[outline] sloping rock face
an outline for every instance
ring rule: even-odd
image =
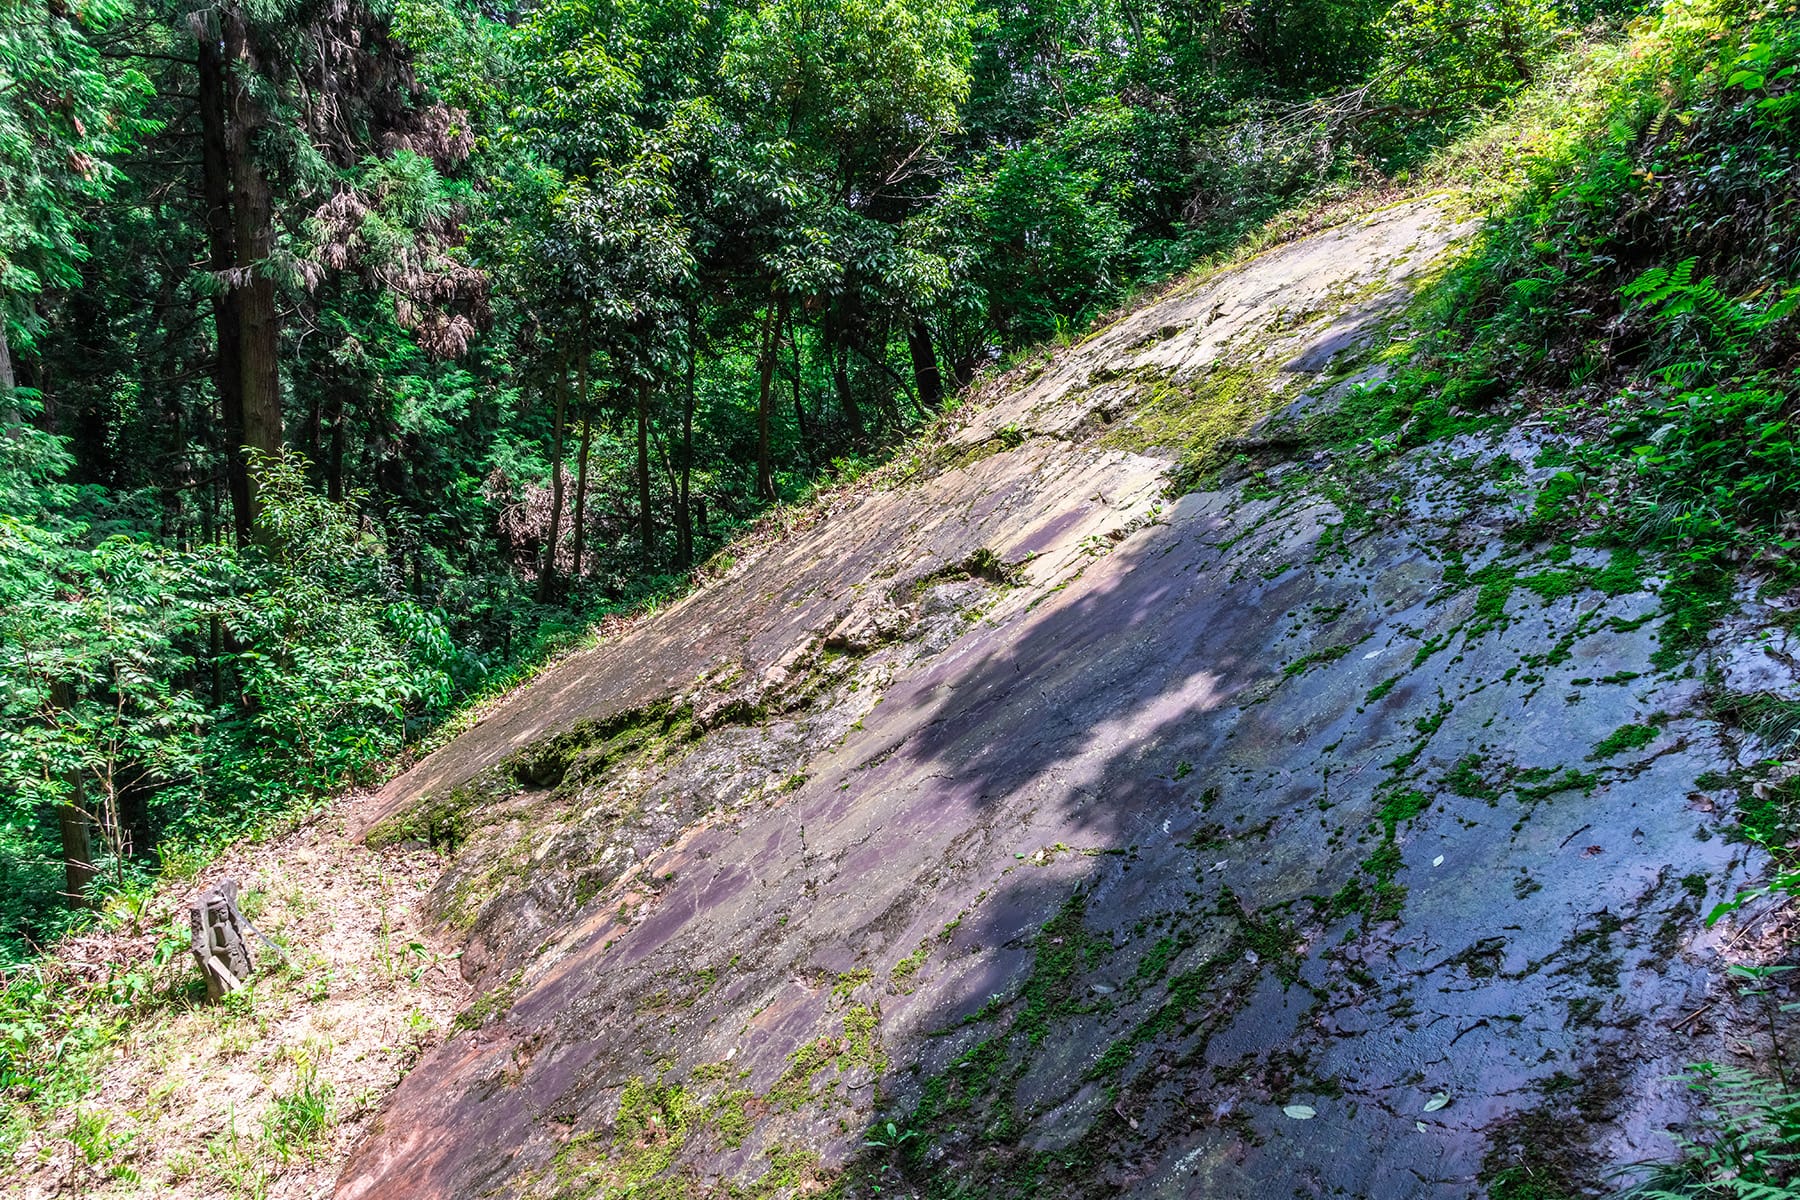
[[[1361,374],[1393,333],[1409,288],[1463,231],[1434,204],[1417,202],[1288,246],[1167,295],[981,400],[903,480],[823,511],[690,598],[556,669],[504,709],[388,787],[371,839],[429,838],[452,854],[435,910],[468,937],[463,967],[485,991],[456,1034],[409,1075],[341,1182],[339,1196],[1469,1197],[1575,1194],[1611,1163],[1668,1153],[1659,1130],[1688,1111],[1675,1071],[1719,1048],[1702,1006],[1721,966],[1697,915],[1744,879],[1744,848],[1727,837],[1737,745],[1704,716],[1705,673],[1658,655],[1655,580],[1603,551],[1506,542],[1557,459],[1526,430],[1426,448],[1329,487],[1314,457],[1174,498],[1168,476],[1184,445],[1277,414],[1256,436],[1277,445],[1283,422]]]

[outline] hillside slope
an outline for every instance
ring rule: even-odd
[[[1595,1184],[1608,1164],[1668,1153],[1661,1129],[1687,1112],[1679,1065],[1718,1051],[1727,1003],[1684,1021],[1717,993],[1722,943],[1696,917],[1745,878],[1744,848],[1727,838],[1729,794],[1708,792],[1739,750],[1705,714],[1706,676],[1687,662],[1656,670],[1655,578],[1604,551],[1509,542],[1558,460],[1531,427],[1437,442],[1343,485],[1324,479],[1325,452],[1251,473],[1219,448],[1281,449],[1288,417],[1322,408],[1377,361],[1414,285],[1442,262],[1464,228],[1439,203],[1417,200],[1285,246],[1177,290],[988,390],[902,480],[819,513],[687,600],[567,663],[386,789],[366,835],[373,844],[427,840],[452,855],[431,908],[467,941],[462,965],[481,993],[454,1036],[407,1076],[341,1179],[338,1196],[1400,1196],[1547,1195]],[[1721,665],[1765,680],[1784,661],[1757,651]]]

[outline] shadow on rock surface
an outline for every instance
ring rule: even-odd
[[[856,706],[781,752],[745,731],[729,750],[793,784],[697,803],[705,781],[675,772],[620,781],[671,810],[597,896],[546,889],[516,970],[401,1087],[339,1188],[340,1197],[559,1196],[1466,1197],[1521,1173],[1579,1195],[1604,1165],[1662,1153],[1661,1128],[1688,1111],[1673,1071],[1717,1045],[1705,1023],[1670,1026],[1701,999],[1718,968],[1697,913],[1733,888],[1746,866],[1695,782],[1725,763],[1693,674],[1653,672],[1655,595],[1597,584],[1606,552],[1500,548],[1512,500],[1466,460],[1506,457],[1527,487],[1538,479],[1536,444],[1514,435],[1424,450],[1364,480],[1370,496],[1327,500],[1306,472],[1183,497],[1150,524],[1116,510],[1109,488],[1141,495],[1162,465],[1131,456],[1029,444],[969,470],[998,483],[972,498],[872,502],[847,519],[842,551],[860,571],[912,520],[950,530],[930,563],[883,577],[905,582],[983,548],[1025,569],[953,637],[906,656],[858,650],[818,703]],[[828,586],[828,538],[784,549],[750,626],[787,672],[814,660],[777,653],[802,628],[810,648],[865,588]],[[689,637],[700,654],[735,610],[713,595],[666,618],[658,646]],[[502,729],[463,753],[488,763],[528,734]],[[624,678],[660,661],[630,642],[610,652]],[[554,861],[555,830],[520,847],[520,865]],[[545,729],[544,704],[516,728]]]
[[[1701,841],[1683,796],[1711,760],[1700,721],[1672,720],[1629,762],[1593,762],[1593,748],[1625,720],[1691,707],[1694,683],[1676,678],[1596,688],[1591,681],[1645,666],[1655,639],[1638,617],[1651,598],[1584,592],[1548,605],[1521,591],[1502,622],[1476,631],[1469,591],[1443,586],[1442,545],[1456,524],[1375,532],[1351,559],[1312,563],[1329,511],[1188,496],[1158,525],[1093,558],[1078,582],[965,637],[889,688],[858,729],[814,759],[807,783],[773,807],[689,832],[655,860],[639,890],[558,942],[498,1023],[459,1036],[436,1057],[435,1132],[446,1172],[420,1171],[439,1195],[476,1195],[510,1177],[555,1190],[639,1171],[657,1120],[674,1143],[656,1165],[699,1196],[731,1177],[789,1191],[828,1178],[847,1195],[1270,1195],[1464,1196],[1512,1158],[1585,1178],[1596,1143],[1647,1154],[1679,1101],[1665,1077],[1693,1050],[1658,1023],[1703,990],[1708,973],[1684,957],[1697,906],[1691,876],[1716,896],[1735,865],[1725,841]],[[1507,1142],[1522,1119],[1564,1110],[1565,1147]],[[406,1087],[394,1111],[419,1124],[427,1115]]]

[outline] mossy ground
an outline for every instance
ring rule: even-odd
[[[1244,434],[1269,413],[1279,399],[1271,388],[1274,369],[1221,361],[1192,381],[1176,382],[1149,370],[1136,384],[1143,391],[1130,416],[1109,429],[1100,440],[1100,445],[1142,452],[1155,449],[1175,456],[1177,464],[1171,475],[1171,491],[1184,492],[1214,469],[1225,443]]]
[[[879,1010],[871,1005],[850,1003],[837,1014],[842,1034],[823,1036],[801,1046],[769,1090],[761,1095],[742,1085],[746,1074],[725,1061],[695,1066],[680,1083],[672,1081],[673,1065],[665,1064],[655,1077],[633,1076],[622,1088],[609,1127],[569,1135],[545,1169],[525,1184],[524,1194],[537,1200],[581,1200],[603,1196],[610,1200],[690,1200],[697,1197],[744,1200],[841,1193],[844,1173],[822,1167],[818,1153],[759,1135],[770,1119],[807,1110],[829,1117],[845,1106],[838,1090],[847,1071],[878,1078],[888,1065],[881,1041]],[[695,1163],[704,1155],[736,1150],[754,1139],[758,1142],[745,1178],[733,1180],[703,1173]]]

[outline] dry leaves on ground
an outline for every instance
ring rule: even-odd
[[[171,914],[219,878],[235,877],[246,890],[245,909],[257,926],[287,957],[262,944],[254,985],[215,1005],[190,996],[139,1015],[108,1050],[98,1068],[98,1086],[79,1104],[33,1115],[34,1127],[0,1183],[0,1195],[36,1200],[70,1193],[96,1197],[295,1198],[329,1196],[337,1171],[390,1090],[446,1028],[468,993],[453,956],[428,928],[419,904],[441,869],[436,855],[424,850],[369,850],[352,840],[357,811],[370,797],[354,794],[287,836],[231,850],[190,883],[157,898],[161,911]],[[71,970],[135,954],[147,959],[157,939],[110,934],[70,942],[59,952]],[[192,960],[182,954],[170,968],[192,972]]]

